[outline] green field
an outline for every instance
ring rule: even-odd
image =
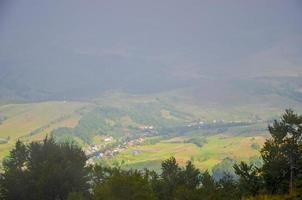
[[[137,168],[141,169],[146,168],[151,168],[160,169],[160,162],[172,156],[174,156],[181,165],[184,165],[190,159],[196,166],[202,169],[210,169],[227,157],[236,160],[243,160],[248,161],[252,157],[259,156],[259,150],[253,148],[252,145],[257,144],[261,146],[264,142],[267,136],[260,134],[257,136],[234,136],[218,134],[219,135],[210,136],[206,137],[207,142],[201,147],[191,143],[184,143],[190,136],[171,138],[173,139],[163,140],[158,143],[149,145],[139,145],[131,147],[117,156],[108,161],[111,164],[118,162],[123,163],[122,167],[129,168]]]

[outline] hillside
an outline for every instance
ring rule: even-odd
[[[72,127],[77,124],[80,117],[78,110],[86,106],[86,103],[74,102],[45,102],[41,103],[17,104],[11,104],[0,106],[0,115],[3,119],[0,124],[0,135],[2,143],[0,146],[0,157],[3,158],[8,152],[12,147],[17,139],[21,139],[27,141],[38,140],[44,138],[46,134],[48,134],[54,129],[58,127]]]
[[[267,136],[266,126],[288,107],[294,108],[298,112],[302,110],[301,101],[301,80],[297,78],[280,79],[260,79],[247,81],[227,82],[222,85],[201,85],[158,93],[142,94],[132,94],[120,92],[107,92],[89,101],[82,102],[68,101],[57,102],[53,101],[22,104],[9,104],[0,106],[0,135],[1,139],[0,150],[1,159],[7,153],[17,139],[26,141],[39,140],[47,134],[53,134],[59,141],[74,140],[87,150],[95,146],[94,154],[90,155],[94,162],[104,162],[110,164],[117,164],[126,167],[142,168],[146,166],[157,169],[160,162],[170,156],[175,156],[181,164],[190,159],[200,168],[213,168],[221,162],[228,158],[234,160],[257,160],[258,148]],[[100,157],[100,153],[104,154],[107,149],[108,156]],[[113,151],[119,152],[112,157]],[[106,142],[110,136],[114,137]]]

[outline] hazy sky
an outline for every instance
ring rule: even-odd
[[[258,76],[270,74],[301,72],[302,56],[302,0],[269,0],[236,1],[212,0],[207,1],[199,0],[119,0],[0,0],[0,79],[6,76],[17,77],[22,76],[30,84],[36,84],[47,79],[58,86],[63,83],[71,87],[76,82],[83,86],[91,84],[95,86],[108,84],[107,88],[128,84],[136,85],[141,83],[153,85],[153,80],[174,79],[187,81],[194,79],[217,77],[224,76],[229,77],[242,75],[247,76]],[[16,71],[22,74],[15,75]]]

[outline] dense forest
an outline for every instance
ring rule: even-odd
[[[215,180],[209,172],[200,170],[189,160],[185,166],[180,166],[174,157],[164,160],[161,164],[161,173],[149,169],[141,170],[126,170],[116,167],[86,164],[87,158],[82,149],[73,143],[56,143],[54,137],[47,137],[41,142],[32,142],[28,144],[18,141],[8,157],[4,159],[0,182],[0,189],[1,199],[8,200],[95,200],[175,200],[209,200],[271,199],[302,199],[302,146],[301,142],[302,130],[302,116],[291,110],[286,110],[279,120],[275,120],[268,128],[271,137],[267,139],[260,151],[263,162],[263,166],[257,166],[243,162],[235,163],[233,167],[235,175],[225,173],[220,180]]]

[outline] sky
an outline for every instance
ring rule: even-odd
[[[33,88],[47,92],[62,88],[61,92],[72,90],[98,89],[103,90],[111,89],[148,90],[183,86],[195,80],[206,79],[230,79],[244,77],[296,75],[301,75],[302,61],[302,1],[296,0],[255,0],[251,1],[237,0],[224,1],[218,0],[106,0],[0,0],[0,85],[11,85],[28,90]]]

